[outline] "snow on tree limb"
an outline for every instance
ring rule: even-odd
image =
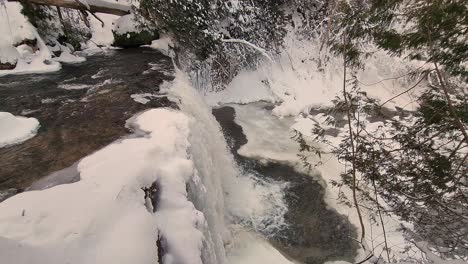
[[[130,13],[131,7],[130,5],[126,5],[112,2],[103,0],[89,0],[85,1],[83,0],[79,1],[71,0],[29,0],[27,1],[33,4],[52,6],[56,6],[66,8],[76,9],[80,10],[84,10],[96,13],[104,13],[117,15],[122,16]],[[19,0],[7,0],[12,2],[16,2]],[[87,5],[83,3],[86,1]],[[90,8],[85,8],[87,6]]]
[[[244,44],[254,49],[259,52],[259,53],[265,57],[271,62],[273,62],[273,60],[266,50],[260,47],[259,47],[252,43],[242,39],[222,39],[222,42],[227,43],[237,43]]]

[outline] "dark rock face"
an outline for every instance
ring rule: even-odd
[[[0,61],[0,70],[11,70],[15,68],[17,64],[15,61],[15,63],[3,62]]]
[[[21,45],[25,44],[31,47],[36,47],[37,43],[37,39],[23,39],[23,40],[19,42],[14,44],[15,47],[17,47]]]
[[[329,208],[324,200],[325,190],[316,180],[309,175],[299,173],[288,165],[271,162],[267,164],[241,156],[237,152],[240,147],[248,142],[243,132],[242,127],[235,123],[235,109],[231,107],[224,107],[216,109],[212,112],[220,124],[234,156],[239,165],[245,170],[253,172],[260,177],[290,183],[285,193],[285,199],[289,210],[285,215],[285,219],[289,226],[285,229],[276,231],[274,235],[269,237],[271,243],[288,256],[303,263],[312,264],[319,264],[329,261],[340,260],[353,261],[358,247],[352,237],[356,237],[356,231],[345,216],[339,214],[334,210]]]
[[[83,64],[63,65],[62,71],[51,73],[0,77],[0,111],[10,112],[15,115],[20,115],[37,118],[41,125],[37,135],[21,144],[0,148],[0,191],[12,188],[25,189],[37,180],[52,173],[69,167],[84,157],[120,138],[129,134],[130,130],[126,126],[127,119],[146,109],[158,107],[178,107],[165,97],[154,98],[146,104],[137,103],[130,96],[136,93],[145,93],[158,94],[160,85],[165,81],[173,80],[171,59],[156,51],[148,49],[116,50],[90,57]],[[68,85],[83,85],[87,88],[69,90],[61,88]],[[150,63],[158,64],[158,70],[152,70]]]
[[[125,48],[132,48],[139,47],[139,46],[151,44],[152,41],[158,38],[159,38],[159,34],[156,32],[152,32],[144,30],[140,32],[129,32],[121,35],[113,31],[114,39],[114,41],[113,46]]]

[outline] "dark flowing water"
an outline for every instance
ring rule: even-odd
[[[23,190],[38,179],[57,171],[59,176],[62,172],[78,174],[75,169],[62,170],[71,166],[83,157],[111,143],[129,132],[125,125],[126,120],[136,113],[148,108],[175,105],[164,97],[154,98],[146,104],[137,103],[131,98],[131,94],[142,93],[157,94],[163,81],[173,79],[173,66],[171,59],[152,49],[128,49],[109,51],[88,57],[86,62],[78,64],[64,65],[60,71],[54,73],[19,75],[0,77],[0,111],[5,111],[17,115],[37,118],[41,125],[36,136],[21,144],[0,148],[0,191],[10,190],[10,194]],[[85,89],[73,89],[81,86]]]
[[[334,210],[329,208],[324,201],[325,188],[308,175],[299,173],[288,165],[272,162],[265,164],[257,160],[241,156],[237,152],[241,146],[247,143],[247,139],[243,132],[242,127],[235,123],[235,109],[228,106],[213,109],[213,113],[220,124],[234,156],[239,165],[245,170],[250,171],[261,177],[290,183],[285,196],[288,208],[285,219],[288,224],[288,228],[279,231],[270,237],[270,242],[291,258],[306,263],[322,263],[335,260],[353,261],[356,254],[357,246],[352,237],[356,237],[356,231],[345,216],[339,214]]]

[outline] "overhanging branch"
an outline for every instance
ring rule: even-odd
[[[88,11],[92,13],[104,13],[116,15],[121,16],[125,15],[130,14],[131,6],[121,4],[103,0],[88,0],[89,10],[84,5],[79,3],[79,1],[69,0],[23,0],[33,4],[69,8],[84,11]],[[19,0],[7,0],[13,2],[19,2]]]

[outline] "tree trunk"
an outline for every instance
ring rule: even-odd
[[[71,0],[24,0],[32,4],[52,6],[67,8],[75,9],[84,11],[88,11],[94,13],[104,13],[122,16],[130,13],[131,7],[127,5],[109,2],[102,0],[88,0],[89,8],[88,10],[85,6],[77,1]],[[15,2],[20,0],[9,0],[7,1]]]

